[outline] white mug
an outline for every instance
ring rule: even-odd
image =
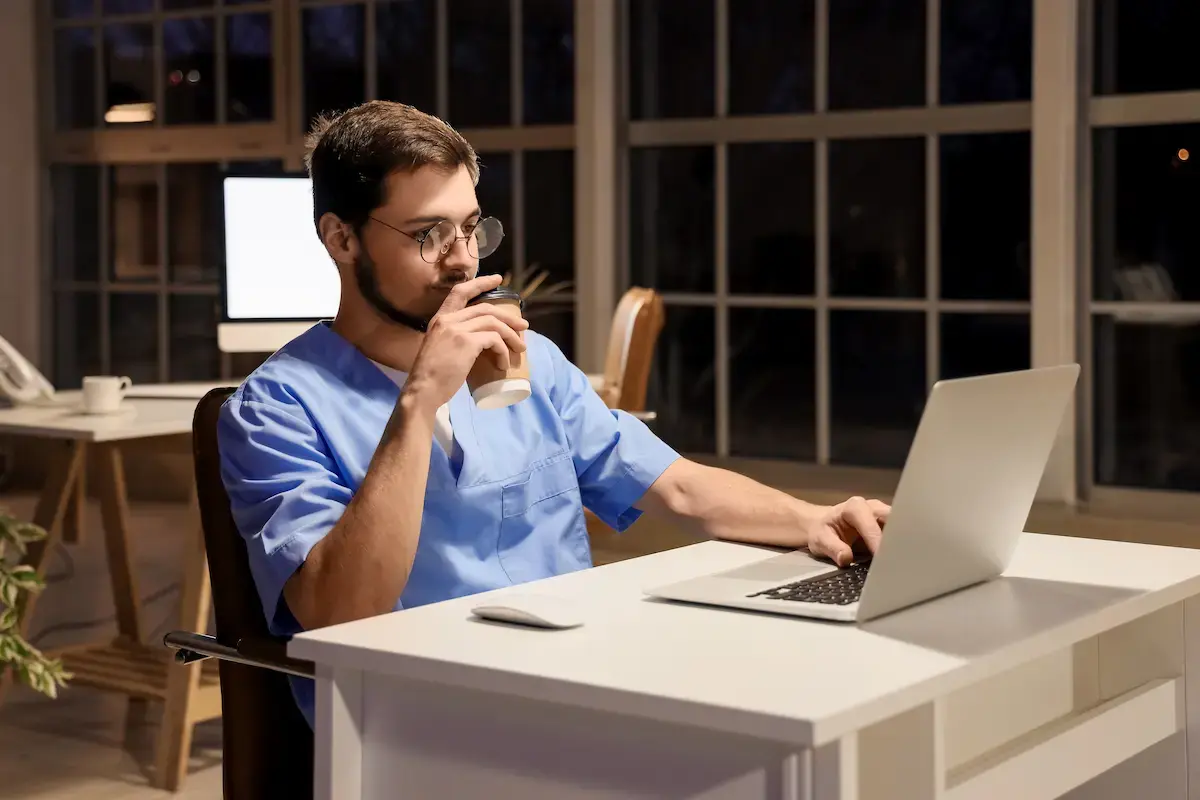
[[[99,414],[114,413],[120,409],[125,393],[132,385],[131,379],[127,377],[107,376],[88,376],[83,379],[83,412],[90,414]]]

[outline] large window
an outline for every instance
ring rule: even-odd
[[[608,333],[607,289],[643,285],[660,290],[669,310],[652,371],[649,401],[662,436],[684,452],[890,469],[901,465],[933,381],[1078,358],[1084,365],[1076,444],[1053,459],[1055,496],[1128,497],[1104,487],[1200,492],[1200,290],[1192,225],[1200,188],[1200,73],[1189,36],[1200,16],[1190,0],[1077,0],[1079,14],[1056,0],[344,0],[48,0],[44,7],[49,97],[44,110],[51,235],[46,237],[55,378],[66,387],[92,371],[119,371],[141,381],[235,376],[247,369],[215,352],[222,249],[220,180],[232,170],[301,170],[304,136],[314,118],[375,97],[408,102],[446,118],[471,139],[482,158],[481,204],[505,223],[506,242],[484,267],[509,273],[519,288],[547,272],[530,310],[535,326],[592,369]],[[1051,57],[1058,45],[1081,51],[1078,76]],[[1032,74],[1035,6],[1046,68]],[[588,125],[576,176],[576,107]],[[576,231],[603,245],[588,244],[577,276]],[[577,15],[587,60],[575,65]],[[1047,131],[1032,132],[1034,95]],[[1069,121],[1084,125],[1085,137],[1061,136]],[[604,13],[618,7],[615,41]],[[588,330],[576,330],[576,308],[588,315]]]
[[[1091,262],[1084,281],[1090,284],[1086,352],[1090,362],[1091,424],[1086,432],[1093,458],[1091,478],[1097,485],[1172,490],[1200,491],[1200,270],[1200,244],[1194,223],[1200,210],[1200,69],[1188,31],[1200,23],[1200,5],[1182,0],[1094,0],[1091,121]]]
[[[668,308],[651,387],[662,436],[684,451],[862,466],[899,467],[907,452],[929,386],[935,379],[1026,367],[1030,364],[1030,194],[1031,0],[974,2],[911,0],[753,0],[628,0],[625,9],[628,140],[626,285],[650,286],[664,293]]]
[[[54,383],[63,387],[77,386],[83,373],[108,372],[130,376],[136,383],[169,380],[214,380],[223,376],[216,344],[220,273],[224,263],[221,179],[232,172],[251,171],[258,174],[282,171],[281,162],[222,162],[216,163],[122,164],[59,164],[51,167],[51,184],[55,202],[50,221],[53,230],[52,253],[56,325],[70,326],[71,333],[55,335]],[[79,313],[70,319],[71,308]]]
[[[50,158],[54,383],[70,388],[89,372],[115,372],[140,382],[237,378],[255,362],[222,358],[215,345],[223,255],[222,177],[232,172],[271,173],[301,171],[304,137],[314,117],[376,98],[406,102],[449,119],[481,152],[482,174],[478,190],[484,209],[503,221],[508,236],[484,267],[508,273],[519,289],[546,269],[545,288],[574,279],[574,3],[570,0],[98,0],[54,0],[49,28],[55,87]],[[536,293],[529,311],[535,328],[553,338],[570,357],[574,350],[574,297],[568,285],[551,294]]]
[[[138,126],[161,127],[272,121],[275,117],[275,5],[274,0],[98,0],[57,0],[53,4],[52,56],[55,70],[54,129],[61,131]]]

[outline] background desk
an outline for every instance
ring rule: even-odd
[[[27,561],[44,577],[50,551],[74,527],[64,523],[78,518],[82,510],[84,466],[89,455],[96,460],[96,493],[100,507],[119,634],[116,640],[55,651],[74,675],[71,684],[118,692],[136,699],[165,702],[154,781],[159,788],[177,789],[185,773],[194,724],[221,716],[216,665],[171,667],[170,652],[158,642],[145,643],[139,613],[140,600],[131,554],[122,446],[134,442],[169,442],[173,437],[190,436],[196,402],[204,393],[198,385],[189,385],[176,399],[126,400],[127,411],[107,416],[84,416],[74,405],[81,392],[60,392],[61,407],[20,407],[0,410],[0,433],[44,440],[53,458],[32,521],[48,531],[47,539],[31,548]],[[210,596],[207,563],[197,515],[195,525],[188,529],[182,580],[180,627],[201,632],[208,628]],[[19,628],[26,635],[32,616],[36,595],[23,608]],[[0,701],[12,676],[0,674]]]
[[[540,582],[535,589],[571,597],[589,608],[592,620],[580,629],[551,632],[473,621],[468,611],[480,598],[464,598],[304,634],[291,642],[290,654],[318,662],[316,791],[321,798],[515,798],[545,800],[640,798],[906,800],[910,798],[1033,800],[1063,796],[1111,800],[1188,798],[1189,756],[1192,799],[1200,798],[1200,646],[1200,551],[1027,534],[1006,578],[859,626],[647,601],[642,587],[753,562],[768,554],[755,548],[714,541]]]
[[[240,385],[241,381],[232,379],[218,382],[183,382],[160,384],[135,384],[126,392],[126,397],[130,399],[179,399],[199,401],[210,391],[214,389]]]

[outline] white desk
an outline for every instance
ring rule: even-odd
[[[205,393],[188,389],[175,398],[145,399],[127,399],[118,413],[107,415],[86,415],[79,409],[80,391],[57,392],[58,403],[44,406],[22,406],[0,409],[0,434],[92,443],[106,443],[184,434],[190,434],[196,403]]]
[[[44,576],[49,554],[59,540],[71,541],[71,527],[79,528],[88,454],[93,460],[119,632],[116,640],[56,651],[73,677],[69,684],[114,691],[132,698],[165,702],[154,782],[159,788],[177,789],[186,771],[193,724],[220,716],[220,696],[215,666],[173,667],[169,652],[157,642],[144,643],[128,525],[128,505],[121,445],[136,441],[148,441],[190,435],[197,401],[204,394],[193,389],[176,399],[126,400],[127,411],[105,416],[83,415],[78,409],[79,391],[57,393],[62,405],[47,407],[28,406],[0,409],[0,434],[45,439],[51,465],[32,521],[49,532],[46,540],[31,547],[26,561]],[[206,630],[209,618],[209,589],[207,563],[197,517],[184,546],[180,628],[187,630]],[[23,606],[18,630],[27,634],[36,595]],[[12,678],[5,672],[0,672],[0,700]]]
[[[182,382],[159,384],[135,384],[127,391],[125,396],[130,399],[188,399],[197,401],[210,391],[217,388],[234,387],[241,383],[241,378],[215,382]]]
[[[745,564],[764,557],[764,551],[740,545],[710,542],[540,582],[536,590],[559,593],[586,605],[593,618],[584,627],[566,631],[522,629],[472,620],[476,596],[302,634],[290,643],[289,654],[317,662],[317,797],[338,798],[521,798],[521,800],[704,798],[1035,800],[1068,795],[1075,800],[1179,800],[1188,796],[1189,753],[1200,753],[1200,551],[1026,534],[1006,578],[859,626],[696,607],[644,599],[642,587]],[[1191,799],[1200,798],[1200,758],[1190,758]]]

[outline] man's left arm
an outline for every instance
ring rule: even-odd
[[[703,465],[681,458],[664,471],[636,505],[651,515],[668,518],[702,535],[713,538],[791,548],[805,548],[842,566],[853,562],[855,550],[875,552],[890,507],[880,501],[854,497],[834,506],[814,505],[731,471]]]

